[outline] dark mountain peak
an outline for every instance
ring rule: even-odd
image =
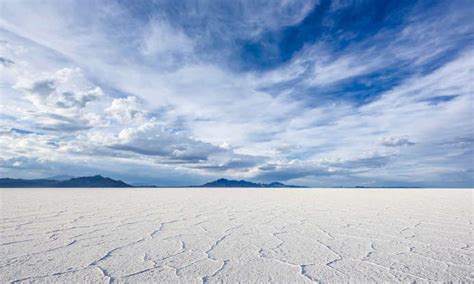
[[[222,178],[212,182],[207,183],[201,186],[202,187],[261,187],[257,184],[249,182],[242,180],[230,180]]]
[[[69,180],[60,182],[58,183],[58,187],[133,187],[120,180],[114,180],[110,178],[99,175],[94,176],[82,177],[73,178]]]

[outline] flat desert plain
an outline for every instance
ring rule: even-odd
[[[473,190],[467,189],[179,189],[0,189],[1,205],[1,233],[0,282],[88,283],[268,283],[353,282],[358,283],[381,282],[474,282]]]

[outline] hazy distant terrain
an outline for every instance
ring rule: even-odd
[[[115,180],[108,177],[104,177],[100,175],[96,175],[94,176],[75,177],[65,176],[57,176],[46,179],[22,179],[0,178],[0,188],[92,188],[112,188],[135,187],[120,180]],[[203,185],[181,186],[184,187],[205,187],[210,188],[219,187],[248,188],[302,188],[305,186],[289,185],[278,182],[272,182],[267,184],[251,182],[243,180],[230,180],[222,178],[211,182],[209,182]],[[147,187],[156,187],[155,185],[149,186]],[[139,186],[143,188],[147,186]]]
[[[332,282],[415,282],[443,281],[466,282],[474,281],[472,273],[474,264],[473,213],[473,190],[382,189],[30,189],[1,189],[0,194],[1,245],[0,250],[0,283],[16,281],[53,283],[108,282],[203,283],[270,282],[287,283]]]

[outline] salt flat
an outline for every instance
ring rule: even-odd
[[[237,283],[274,282],[278,283],[343,282],[432,282],[437,281],[474,282],[473,190],[441,189],[245,189],[2,189],[0,193],[1,202],[0,219],[1,233],[0,282],[93,283],[119,282],[192,283]]]

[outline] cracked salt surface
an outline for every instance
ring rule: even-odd
[[[343,282],[474,282],[473,190],[383,189],[177,189],[1,189],[0,194],[0,283],[133,283],[137,282],[172,283],[251,283],[274,282],[278,283]]]

